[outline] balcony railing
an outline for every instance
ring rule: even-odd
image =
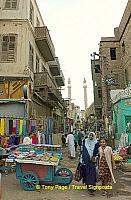
[[[55,61],[50,61],[48,62],[49,66],[52,76],[59,76],[60,74],[60,66],[59,61],[57,57],[55,57]]]
[[[34,89],[36,90],[41,89],[45,89],[45,87],[48,92],[48,95],[53,98],[54,101],[60,101],[62,104],[62,96],[60,92],[60,91],[57,90],[57,87],[55,83],[47,71],[43,72],[35,73],[34,76]]]
[[[35,27],[35,40],[38,47],[46,62],[47,61],[53,61],[55,58],[55,49],[53,44],[48,30],[46,26],[42,27]]]
[[[65,80],[62,70],[60,70],[60,75],[59,76],[55,76],[56,84],[57,82],[58,87],[64,86],[65,84]]]

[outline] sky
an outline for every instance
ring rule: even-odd
[[[85,76],[87,83],[87,89],[88,107],[93,101],[93,88],[91,72],[91,53],[95,52],[99,53],[99,43],[102,37],[110,37],[114,36],[114,28],[118,27],[127,4],[128,0],[36,0],[38,4],[39,8],[45,24],[48,28],[55,48],[56,55],[59,59],[60,65],[64,75],[65,79],[65,86],[62,91],[63,98],[68,98],[68,94],[67,85],[68,79],[70,76],[72,89],[71,96],[72,100],[76,105],[80,106],[81,110],[85,109],[84,108],[84,98],[83,81]]]

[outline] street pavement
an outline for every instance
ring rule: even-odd
[[[63,190],[58,189],[52,190],[43,190],[39,191],[29,192],[23,190],[20,185],[19,180],[16,179],[15,174],[10,174],[7,176],[3,175],[2,178],[2,200],[62,200],[88,200],[86,199],[91,200],[91,199],[98,200],[103,200],[109,198],[112,200],[131,200],[131,172],[123,172],[119,170],[116,170],[115,175],[117,182],[113,187],[112,192],[111,190],[108,197],[103,197],[101,193],[101,191],[96,191],[94,196],[93,197],[89,196],[88,191],[84,189],[83,190],[73,189],[73,187]],[[67,167],[72,170],[73,174],[74,173],[79,159],[71,160],[68,157],[67,147],[63,150],[64,154],[64,159],[61,163],[61,167]],[[75,185],[79,186],[83,184],[80,182],[73,181],[70,185]]]

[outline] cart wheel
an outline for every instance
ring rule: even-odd
[[[72,182],[73,178],[73,173],[71,172],[72,171],[67,168],[61,168],[56,171],[55,176],[60,176],[64,178],[65,177],[66,177],[70,178],[70,182],[67,184],[70,184]],[[65,184],[66,186],[66,183]]]
[[[37,176],[34,172],[26,172],[25,174],[24,172],[20,180],[20,183],[23,189],[27,191],[34,191],[35,190],[37,185],[39,185],[39,180]]]

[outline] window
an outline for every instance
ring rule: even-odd
[[[8,9],[17,9],[18,0],[6,0],[5,3],[5,7],[3,8]]]
[[[111,60],[116,60],[116,48],[110,48],[110,52]]]
[[[100,65],[95,65],[95,73],[100,73]]]
[[[16,62],[16,49],[17,41],[16,43],[17,37],[17,35],[6,35],[2,36],[1,52],[1,62]]]
[[[98,98],[102,98],[102,91],[99,87],[98,92]]]
[[[36,73],[39,73],[39,58],[36,54]]]
[[[37,16],[37,22],[36,26],[39,27],[40,27],[40,22]]]
[[[31,70],[34,71],[34,50],[31,44],[29,44],[29,65]]]
[[[34,22],[34,10],[31,0],[30,3],[30,20],[33,26]]]

